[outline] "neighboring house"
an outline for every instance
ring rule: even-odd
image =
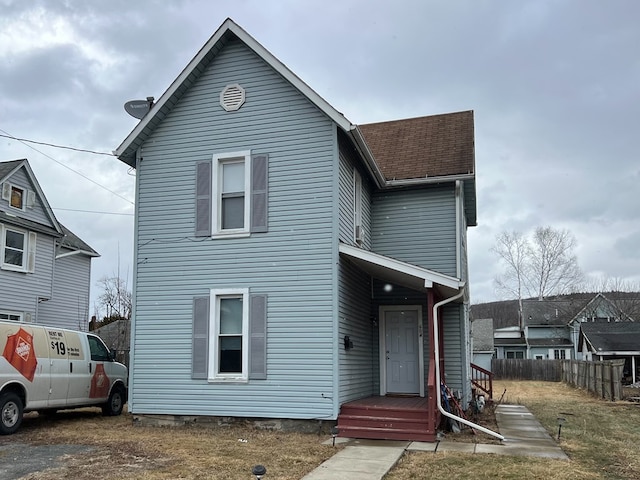
[[[136,169],[135,256],[129,410],[141,420],[159,415],[244,417],[339,422],[341,435],[434,440],[439,416],[436,405],[438,375],[467,402],[470,397],[470,352],[467,278],[467,227],[476,225],[475,167],[473,115],[471,111],[358,126],[350,122],[234,22],[227,19],[118,148],[117,158]],[[412,396],[425,401],[419,417],[425,428],[408,432],[372,427],[356,430],[345,421],[344,406],[373,397],[401,402]]]
[[[94,328],[95,322],[90,322],[89,328],[92,332],[100,337],[108,348],[115,351],[117,360],[125,365],[129,366],[130,336],[130,321],[125,319],[120,320],[116,320],[110,323]]]
[[[66,328],[86,330],[88,318],[91,258],[99,256],[94,250],[58,222],[33,173],[27,160],[0,162],[0,184],[2,188],[2,196],[0,200],[0,319],[43,324]]]
[[[613,292],[607,294],[599,293],[565,295],[551,299],[527,299],[522,301],[522,319],[518,312],[518,302],[514,300],[474,305],[470,308],[472,317],[491,317],[494,323],[495,358],[554,359],[582,359],[578,346],[580,327],[586,322],[602,322],[609,323],[634,321],[627,311],[635,314],[640,294]]]
[[[585,360],[595,361],[625,359],[624,372],[626,383],[636,383],[640,378],[640,323],[634,322],[595,322],[591,323],[581,323],[580,330],[579,350]]]
[[[484,319],[476,319],[472,322],[471,327],[473,359],[474,364],[486,370],[491,371],[491,361],[494,355],[493,319],[489,318]]]

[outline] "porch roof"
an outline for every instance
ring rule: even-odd
[[[426,269],[363,249],[344,244],[339,244],[339,254],[347,258],[364,271],[375,278],[416,290],[424,290],[428,288],[435,288],[444,296],[451,296],[457,293],[465,286],[465,282],[453,277]]]

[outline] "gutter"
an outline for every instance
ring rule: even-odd
[[[439,349],[438,320],[437,312],[438,308],[455,300],[456,300],[464,295],[464,289],[455,295],[439,302],[433,306],[433,327],[434,339],[435,365],[436,383],[438,390],[436,397],[438,409],[445,416],[495,437],[503,441],[505,437],[498,433],[448,412],[442,407],[441,390],[440,355]]]

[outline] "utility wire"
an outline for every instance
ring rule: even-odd
[[[65,208],[51,207],[55,210],[76,212],[85,213],[100,214],[115,215],[130,216],[134,216],[134,214],[130,213],[113,212],[99,211],[84,210],[72,209]]]
[[[85,175],[77,171],[57,160],[51,156],[39,150],[31,145],[29,145],[28,141],[22,140],[12,135],[6,131],[0,128],[0,132],[4,133],[3,137],[12,139],[24,144],[26,146],[46,157],[65,168],[73,172],[94,184],[133,205],[134,205],[134,202],[116,192],[101,184],[97,182]]]
[[[18,138],[13,136],[9,134],[4,130],[0,129],[2,131],[7,135],[0,134],[0,137],[8,138],[25,143],[31,143],[46,146],[62,149],[66,149],[80,152],[84,152],[99,155],[111,156],[115,156],[113,153],[101,152],[86,149],[82,149],[73,147],[65,146],[32,140],[22,138]]]

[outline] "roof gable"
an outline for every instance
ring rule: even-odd
[[[50,222],[53,229],[58,235],[62,235],[62,229],[49,204],[26,158],[21,160],[17,160],[5,162],[0,162],[0,185],[7,181],[9,181],[13,175],[21,169],[24,169],[25,174],[33,187],[37,196],[41,203],[46,215]]]

